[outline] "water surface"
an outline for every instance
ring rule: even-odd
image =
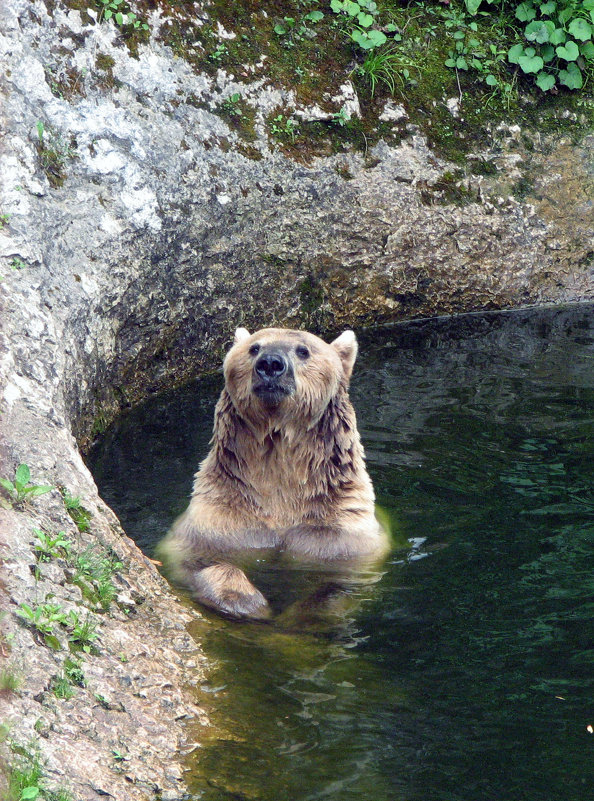
[[[327,571],[293,567],[271,560],[255,567],[255,581],[271,598],[281,617],[271,625],[233,623],[211,614],[194,628],[215,666],[207,684],[198,689],[198,702],[213,708],[217,728],[191,757],[189,785],[196,797],[207,800],[315,801],[584,801],[593,795],[594,707],[594,309],[582,306],[419,323],[363,336],[351,392],[379,501],[397,522],[399,543],[383,570],[346,584]],[[89,459],[100,489],[128,532],[149,553],[187,502],[193,473],[208,450],[213,409],[223,379],[217,375],[151,401],[118,420]],[[339,584],[342,591],[328,596],[322,616],[309,608],[294,615],[291,605],[330,581]]]

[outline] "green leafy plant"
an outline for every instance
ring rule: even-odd
[[[224,43],[219,43],[215,49],[208,57],[212,62],[221,63],[226,56],[228,56],[229,52],[227,47]]]
[[[6,793],[4,797],[13,801],[33,801],[41,795],[40,781],[43,775],[43,770],[38,752],[32,748],[27,749],[12,742],[11,749],[19,758],[10,767],[8,771]]]
[[[82,505],[81,500],[78,496],[73,496],[66,490],[62,490],[62,495],[67,512],[76,524],[79,532],[83,533],[88,531],[92,516],[91,512]]]
[[[50,184],[54,189],[62,186],[66,177],[65,166],[67,160],[75,156],[74,148],[62,139],[60,135],[47,128],[42,121],[37,121],[36,126],[38,137],[36,146],[41,166]]]
[[[60,604],[46,603],[33,607],[22,602],[16,612],[26,624],[37,631],[41,636],[46,645],[55,650],[60,650],[62,646],[55,634],[55,628],[56,624],[61,624],[66,625],[67,621],[67,617]]]
[[[386,43],[388,38],[384,32],[373,26],[379,13],[377,3],[373,0],[331,0],[330,6],[332,11],[343,19],[349,36],[356,44],[364,50],[372,50]]]
[[[9,744],[15,758],[6,772],[6,779],[3,789],[2,800],[7,801],[34,801],[42,798],[46,801],[73,801],[73,797],[67,789],[60,787],[51,790],[44,776],[44,767],[42,763],[38,748],[35,743],[25,747],[13,742]]]
[[[231,115],[236,117],[241,118],[245,117],[240,105],[241,97],[240,93],[234,93],[223,102],[222,106],[224,111]]]
[[[73,627],[69,637],[69,642],[73,644],[76,648],[82,648],[86,653],[90,652],[91,646],[100,637],[97,631],[98,625],[97,621],[93,619],[91,615],[87,613],[85,619],[81,620],[76,612],[71,611],[67,617],[67,625]]]
[[[536,85],[544,92],[554,90],[558,85],[573,90],[581,89],[588,78],[594,75],[594,0],[522,0],[522,3],[511,3],[514,17],[522,26],[517,32],[516,41],[508,48],[507,59],[509,63],[516,66],[523,75],[533,78]],[[484,13],[479,11],[481,0],[466,0],[466,8],[470,14]]]
[[[99,604],[103,609],[108,609],[115,596],[117,591],[112,579],[114,574],[124,566],[117,558],[110,556],[106,551],[98,551],[90,547],[76,556],[75,565],[76,572],[72,581],[79,586],[86,597],[95,603]]]
[[[394,45],[390,45],[385,48],[369,51],[363,63],[357,70],[368,79],[371,87],[371,94],[373,98],[378,83],[383,83],[388,89],[390,93],[394,95],[397,80],[403,85],[410,77],[410,72],[401,54],[399,54]]]
[[[68,700],[76,694],[72,684],[63,671],[62,673],[54,676],[50,685],[52,691],[57,698]]]
[[[277,23],[274,27],[274,31],[280,36],[285,35],[295,28],[296,22],[295,18],[285,16],[282,22]]]
[[[36,528],[32,530],[36,536],[36,540],[34,547],[38,562],[44,562],[62,556],[67,557],[70,555],[72,544],[63,531],[53,535]]]
[[[290,117],[287,117],[282,114],[279,114],[269,120],[269,125],[272,135],[279,139],[288,139],[294,144],[299,123]]]
[[[126,0],[95,0],[100,9],[99,21],[113,19],[119,27],[124,27],[128,26],[136,30],[140,29],[144,30],[148,30],[148,24],[140,20],[135,13],[131,11],[129,6]]]
[[[25,464],[21,464],[16,469],[15,476],[13,481],[4,478],[0,478],[0,484],[9,495],[11,504],[20,504],[27,500],[37,497],[51,491],[54,487],[47,485],[34,485],[30,483],[31,476],[29,467]]]
[[[86,680],[82,668],[81,662],[76,657],[67,657],[64,661],[63,668],[64,675],[71,684],[75,686],[82,687],[86,687]]]

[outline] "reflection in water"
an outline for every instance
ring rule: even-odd
[[[213,708],[218,730],[192,755],[190,786],[200,799],[412,801],[582,801],[592,793],[594,738],[586,727],[593,725],[594,645],[594,315],[588,306],[412,324],[365,336],[351,391],[379,500],[396,518],[414,547],[396,550],[381,574],[370,574],[329,594],[316,614],[290,605],[336,580],[331,571],[303,569],[276,559],[255,565],[256,583],[272,597],[280,616],[272,625],[227,622],[211,614],[194,628],[216,666],[198,701]],[[149,403],[118,421],[90,459],[102,494],[119,515],[127,531],[149,551],[187,501],[198,460],[206,454],[214,403],[221,383],[219,378],[196,384]]]

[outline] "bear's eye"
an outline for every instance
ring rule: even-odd
[[[296,351],[295,351],[298,357],[305,360],[306,359],[310,356],[310,353],[308,348],[302,345],[300,345],[296,347]]]
[[[260,349],[260,345],[258,344],[253,344],[249,349],[249,353],[250,355],[255,357],[259,353]]]

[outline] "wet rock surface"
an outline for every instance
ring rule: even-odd
[[[100,498],[78,451],[120,409],[153,392],[217,366],[234,326],[299,325],[323,332],[416,317],[593,298],[594,138],[528,140],[511,125],[493,132],[493,147],[475,158],[497,164],[498,172],[463,182],[451,179],[452,167],[429,149],[421,133],[412,126],[398,147],[379,142],[365,153],[345,152],[299,164],[267,139],[263,116],[287,97],[257,81],[244,93],[255,110],[255,139],[247,156],[244,141],[212,110],[238,88],[231,75],[200,75],[156,39],[160,16],[151,18],[151,39],[133,57],[113,24],[101,24],[60,2],[5,0],[0,9],[1,92],[0,369],[1,407],[0,476],[12,479],[18,463],[29,464],[33,482],[65,488],[92,512],[89,530],[81,534],[67,513],[59,489],[26,503],[1,509],[3,661],[23,677],[19,690],[2,693],[2,716],[15,743],[40,748],[49,786],[65,784],[76,798],[178,798],[183,792],[180,755],[187,747],[184,720],[205,718],[182,688],[199,680],[205,659],[184,628],[195,613],[179,604],[152,564],[136,549]],[[123,566],[113,573],[116,594],[106,611],[71,581],[75,570],[64,553],[41,564],[36,556],[34,528],[46,533],[65,532],[76,555],[92,545],[116,556]],[[89,652],[76,651],[86,682],[69,698],[58,698],[53,688],[71,648],[72,625],[54,624],[57,650],[17,612],[22,603],[32,608],[49,603],[97,621],[98,638]],[[385,118],[406,125],[406,113],[392,103]]]

